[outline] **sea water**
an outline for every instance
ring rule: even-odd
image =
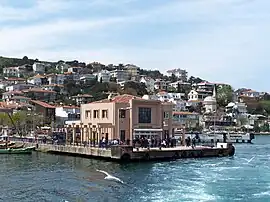
[[[0,201],[9,202],[34,202],[49,201],[56,202],[91,201],[96,202],[132,201],[136,202],[153,201],[159,202],[200,201],[221,201],[228,202],[235,201],[270,202],[270,136],[257,136],[253,144],[235,144],[236,148],[236,153],[234,157],[194,159],[188,159],[165,162],[161,162],[122,164],[76,157],[61,156],[34,152],[32,155],[0,155]],[[103,174],[96,171],[96,169],[104,170],[124,181],[124,185],[113,181],[105,180]]]

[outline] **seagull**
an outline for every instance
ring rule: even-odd
[[[105,171],[101,170],[95,170],[97,171],[105,174],[107,176],[103,179],[112,180],[122,183],[123,185],[124,183],[124,182],[118,178],[111,175]]]
[[[246,159],[244,159],[248,162],[246,163],[250,163],[255,157],[254,155],[252,158],[248,160]]]

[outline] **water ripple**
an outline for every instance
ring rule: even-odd
[[[0,161],[1,165],[0,170],[1,187],[0,192],[0,201],[9,202],[27,202],[46,201],[58,202],[93,201],[124,202],[128,201],[137,202],[159,201],[166,202],[172,202],[185,201],[192,202],[203,201],[207,202],[216,201],[226,202],[233,201],[243,201],[262,202],[270,200],[270,165],[269,161],[270,157],[270,137],[260,137],[257,137],[257,143],[252,145],[237,145],[235,157],[224,158],[188,159],[169,162],[148,163],[142,164],[137,163],[124,165],[110,162],[92,160],[83,158],[79,158],[51,155],[39,153],[24,156],[20,155],[1,155]],[[96,171],[96,169],[102,169],[123,180],[127,184],[120,184],[116,182],[104,180],[104,176]],[[249,162],[247,161],[254,156],[253,160]]]

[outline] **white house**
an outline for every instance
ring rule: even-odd
[[[80,72],[82,69],[82,67],[69,67],[68,70],[69,73],[75,74],[80,73]]]
[[[36,85],[30,84],[11,84],[13,85],[9,85],[5,87],[5,90],[8,91],[20,91],[25,90],[31,88],[32,88]]]
[[[66,78],[66,75],[62,74],[50,74],[46,76],[49,86],[50,85],[52,84],[63,85]]]
[[[109,82],[110,80],[110,72],[106,70],[103,70],[99,72],[94,74],[95,75],[98,77],[98,81],[101,82]]]
[[[137,65],[130,64],[126,64],[124,68],[125,68],[129,75],[129,76],[134,77],[138,76],[139,74],[139,67],[135,66]]]
[[[168,83],[167,81],[160,79],[156,79],[154,84],[154,88],[157,90],[159,90],[166,91],[168,86],[169,81]]]
[[[110,72],[110,76],[114,78],[116,78],[117,83],[124,81],[127,81],[129,78],[129,73],[125,70],[114,70]]]
[[[188,101],[202,101],[207,97],[209,96],[209,93],[202,92],[193,90],[191,90],[188,94]],[[212,91],[211,94],[212,96]]]
[[[243,97],[244,96],[251,97],[260,97],[261,93],[253,90],[250,90],[242,92]]]
[[[16,67],[9,67],[3,68],[3,72],[4,76],[19,77],[25,72],[25,67],[23,66],[18,66]]]
[[[67,72],[70,67],[71,66],[63,62],[62,62],[58,64],[57,64],[55,68],[57,69],[55,70],[61,71],[59,72],[64,73],[66,70]]]
[[[191,86],[191,84],[187,82],[177,81],[175,82],[169,83],[168,85],[173,88],[176,89],[178,88],[179,85],[181,88],[181,86],[186,87],[187,86]]]
[[[204,82],[200,82],[202,83],[194,84],[193,85],[194,90],[197,90],[195,91],[202,95],[204,94],[206,96],[212,96],[213,90],[215,85],[214,83]]]
[[[35,85],[39,85],[37,86],[42,85],[47,82],[45,81],[46,77],[42,75],[38,74],[36,75],[35,76],[28,79],[27,78],[27,83],[34,84]]]
[[[144,83],[148,92],[154,92],[155,88],[155,80],[150,77],[142,76],[140,80],[140,83]]]
[[[48,65],[43,63],[39,63],[35,62],[32,67],[33,68],[33,72],[37,73],[42,74],[45,72],[46,66],[48,66]]]
[[[187,71],[179,68],[178,69],[168,70],[166,73],[166,75],[170,77],[170,76],[175,75],[181,82],[185,82],[187,81],[188,73]]]
[[[80,120],[80,107],[74,106],[59,106],[55,108],[56,124],[59,125],[65,125],[66,120],[67,121],[71,121]]]

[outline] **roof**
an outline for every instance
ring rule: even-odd
[[[17,77],[10,77],[5,80],[9,81],[27,81],[25,79]]]
[[[130,103],[128,102],[132,99],[141,100],[146,100],[144,99],[143,98],[132,95],[127,94],[123,94],[123,95],[116,96],[111,99],[112,100],[106,99],[105,99],[98,101],[92,103],[107,103],[111,102],[118,103]]]
[[[31,92],[46,93],[57,93],[55,91],[40,89],[42,88],[32,88],[30,89],[25,90],[22,92]]]
[[[76,96],[71,96],[75,98],[78,97],[83,97],[87,98],[94,97],[92,95],[88,94],[79,94]]]
[[[157,94],[161,95],[165,95],[169,93],[165,91],[161,91],[158,93]]]
[[[24,94],[20,91],[9,91],[7,92],[2,93],[5,94],[21,94],[19,95]]]
[[[43,87],[62,87],[60,88],[64,87],[64,85],[58,84],[50,84],[46,85],[43,85]]]
[[[32,103],[39,105],[45,108],[51,108],[51,109],[55,108],[55,106],[48,104],[48,103],[36,100],[31,100]]]
[[[44,78],[45,78],[45,76],[38,74],[34,76],[30,79]]]
[[[198,113],[191,112],[183,111],[174,111],[173,114],[178,115],[198,115]]]
[[[12,99],[25,99],[30,100],[31,98],[23,96],[13,96]]]
[[[76,106],[72,106],[67,105],[63,106],[60,106],[67,109],[80,109],[80,107]]]

